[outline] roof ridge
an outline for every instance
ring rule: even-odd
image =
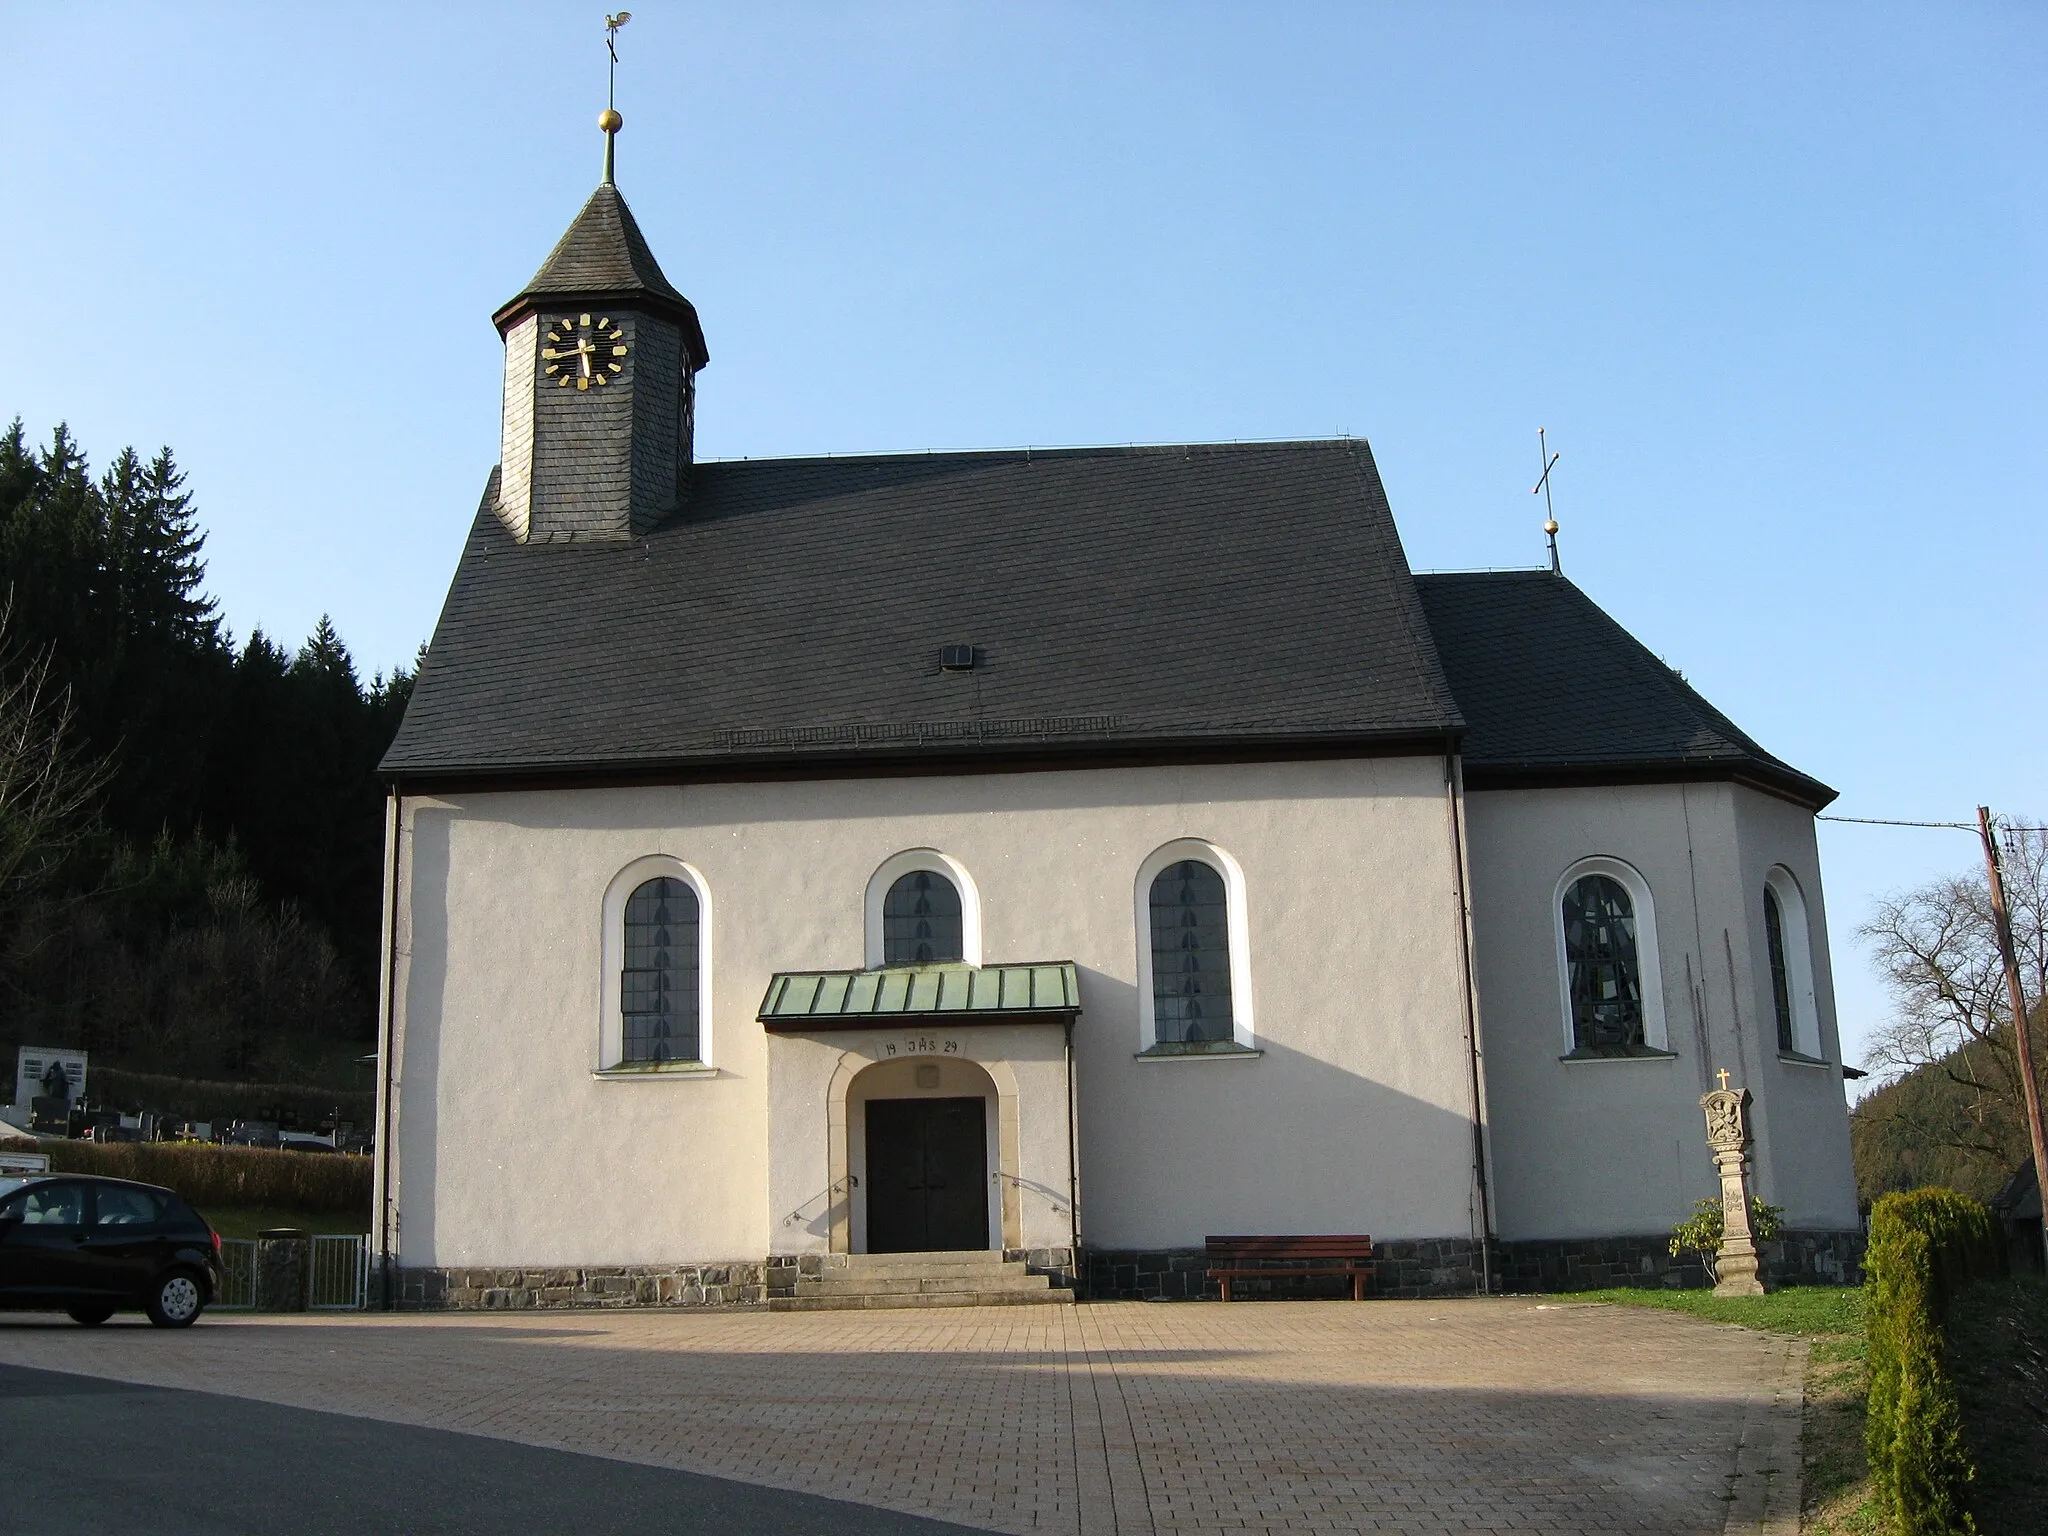
[[[1461,730],[1467,722],[1450,684],[1421,603],[1410,566],[1368,443],[1364,445],[1363,461],[1355,448],[1349,455],[1363,501],[1381,515],[1372,534],[1383,542],[1382,557],[1390,562],[1407,601],[1399,605],[1399,626],[1410,650],[1411,661],[1432,692],[1438,708]]]
[[[695,459],[696,467],[761,463],[904,462],[949,458],[1026,459],[1037,457],[1069,457],[1158,454],[1197,450],[1208,452],[1270,448],[1310,448],[1340,450],[1367,443],[1363,437],[1342,438],[1278,438],[1051,445],[1010,445],[974,448],[921,449],[757,455]]]

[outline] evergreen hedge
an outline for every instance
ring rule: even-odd
[[[1945,1367],[1943,1327],[1949,1300],[1964,1284],[2000,1272],[2003,1255],[1992,1215],[1984,1205],[1947,1189],[1930,1188],[1882,1197],[1873,1209],[1865,1264],[1868,1288],[1866,1310],[1870,1376],[1865,1441],[1879,1504],[1901,1536],[1967,1536],[1978,1529],[1969,1511],[1969,1489],[1976,1472],[1962,1442],[1957,1394]]]
[[[43,1138],[37,1149],[51,1154],[51,1171],[103,1175],[173,1188],[203,1213],[214,1207],[256,1207],[305,1212],[360,1213],[367,1223],[372,1203],[373,1158],[365,1156],[303,1153],[200,1143],[98,1143]]]

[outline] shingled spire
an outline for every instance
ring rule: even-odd
[[[624,199],[607,174],[529,284],[492,316],[506,347],[502,451],[497,509],[500,519],[522,543],[622,540],[647,531],[677,510],[685,494],[693,450],[694,376],[709,360],[695,308],[665,277]],[[601,122],[609,141],[621,122],[610,108]]]
[[[528,284],[492,316],[502,335],[523,316],[540,308],[560,309],[592,302],[621,309],[634,302],[647,314],[660,314],[678,324],[696,370],[706,366],[708,355],[694,306],[667,280],[621,192],[608,180],[597,188]]]

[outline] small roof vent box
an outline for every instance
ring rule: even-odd
[[[973,669],[976,664],[975,647],[967,644],[950,644],[942,647],[940,653],[940,666],[943,671],[964,671]]]

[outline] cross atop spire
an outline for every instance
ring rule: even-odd
[[[606,15],[607,48],[609,57],[607,107],[599,116],[598,123],[605,137],[602,183],[610,186],[614,181],[616,135],[623,126],[623,117],[616,109],[616,68],[618,60],[616,49],[616,35],[619,29],[631,20],[631,12],[623,11]]]

